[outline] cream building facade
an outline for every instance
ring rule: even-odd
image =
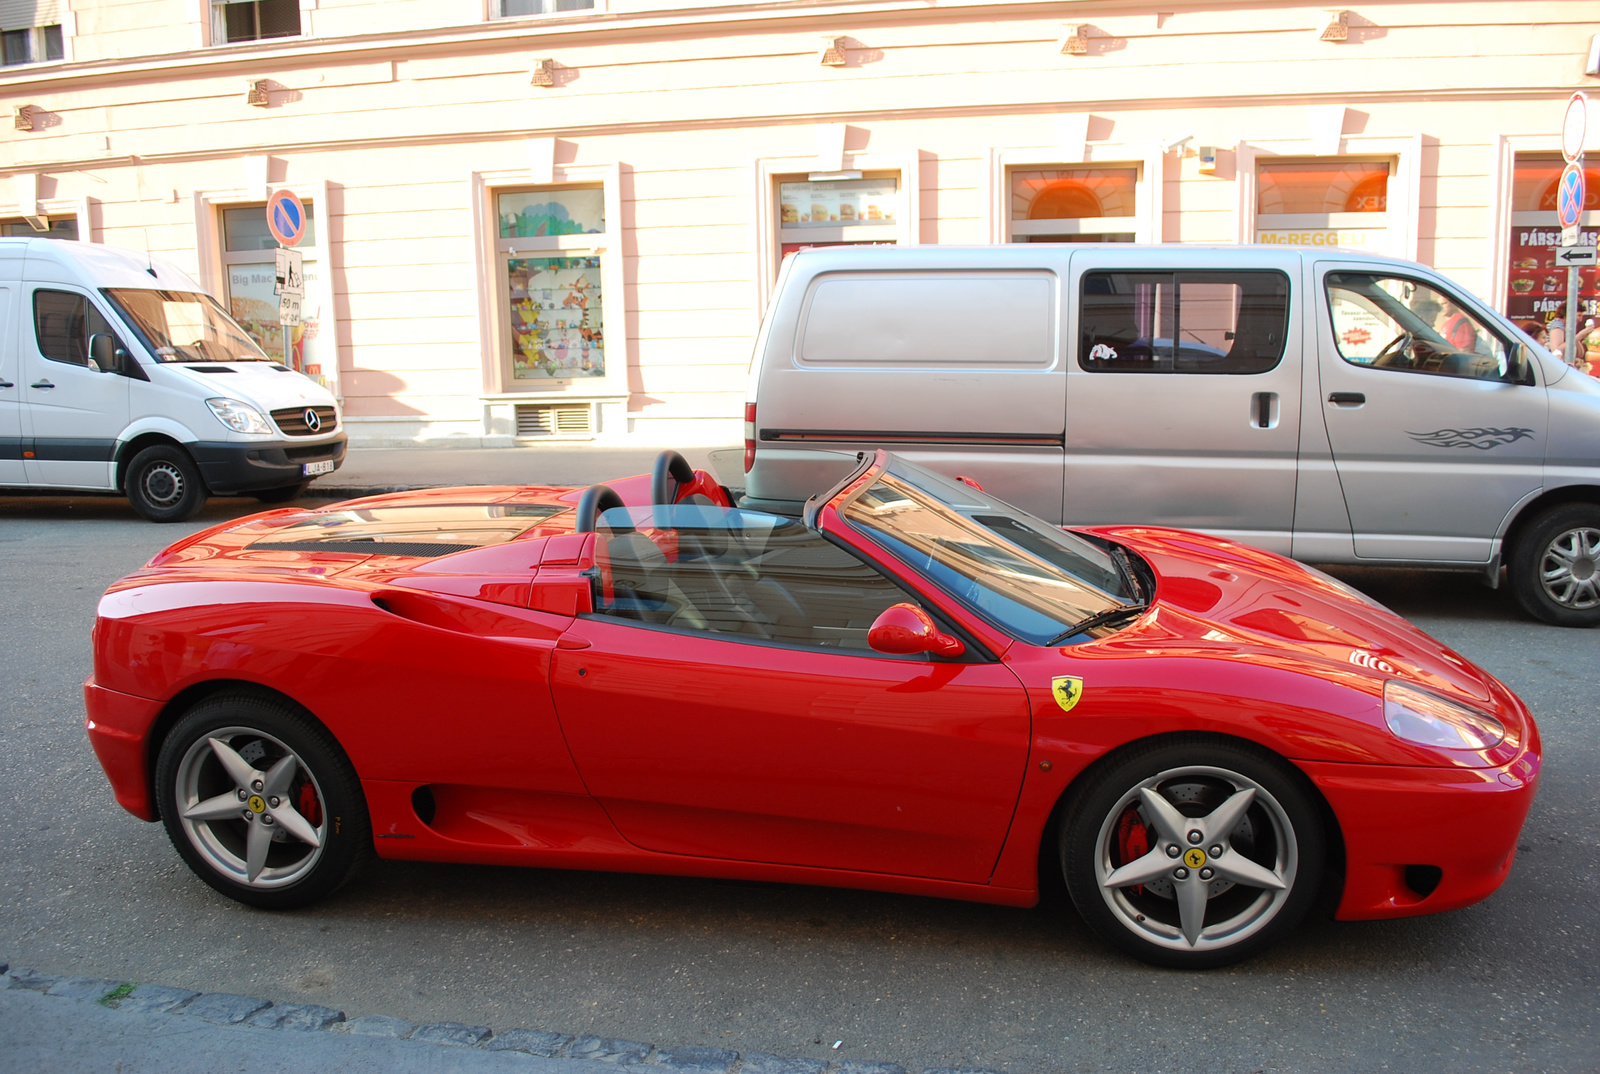
[[[1560,126],[1570,94],[1596,85],[1600,4],[1590,0],[1371,3],[1346,11],[1294,4],[800,0],[764,4],[636,0],[0,0],[0,89],[15,121],[0,140],[0,231],[144,248],[180,263],[218,295],[265,347],[326,381],[341,399],[353,443],[493,443],[585,436],[691,442],[737,441],[752,342],[783,254],[804,245],[855,242],[982,244],[1026,241],[1288,242],[1357,247],[1430,263],[1519,320],[1549,320],[1565,293],[1553,267]],[[264,204],[286,188],[307,206],[305,324],[279,327]],[[1591,173],[1585,241],[1600,232],[1600,171]],[[1592,269],[1582,279],[1590,316],[1597,293]]]

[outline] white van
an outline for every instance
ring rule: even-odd
[[[1471,568],[1496,585],[1504,562],[1519,602],[1539,619],[1569,625],[1600,624],[1600,382],[1557,361],[1486,304],[1423,265],[1324,248],[1017,244],[978,248],[861,246],[802,251],[786,259],[756,343],[745,414],[748,502],[769,510],[795,510],[805,494],[846,473],[857,449],[884,446],[952,476],[961,475],[1040,517],[1073,524],[1150,523],[1211,532],[1313,562]]]
[[[265,355],[214,298],[175,266],[147,254],[89,243],[30,238],[0,240],[0,488],[124,491],[137,512],[151,521],[181,521],[198,512],[209,494],[248,493],[267,503],[291,499],[315,476],[333,472],[343,461],[347,439],[335,401],[323,386]]]

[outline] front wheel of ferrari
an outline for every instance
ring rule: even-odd
[[[212,888],[238,901],[265,909],[285,909],[314,903],[340,886],[362,861],[371,842],[364,800],[352,766],[332,737],[299,708],[279,699],[246,694],[217,696],[199,703],[181,718],[161,745],[156,776],[158,807],[171,842],[191,869]]]
[[[1061,827],[1060,859],[1071,899],[1088,924],[1105,939],[1145,962],[1173,968],[1208,969],[1241,961],[1272,945],[1299,922],[1316,899],[1323,872],[1326,833],[1312,791],[1301,776],[1266,749],[1196,737],[1135,746],[1096,774],[1073,801]]]

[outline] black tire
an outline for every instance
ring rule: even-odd
[[[1600,504],[1572,503],[1552,507],[1534,518],[1518,538],[1508,564],[1510,586],[1519,604],[1533,617],[1556,626],[1589,627],[1600,625]]]
[[[283,503],[291,501],[303,494],[309,484],[309,480],[303,480],[294,484],[267,489],[255,490],[249,493],[260,502],[272,504]]]
[[[1087,923],[1105,939],[1144,962],[1171,968],[1210,969],[1248,959],[1280,939],[1300,921],[1317,899],[1324,871],[1327,839],[1313,789],[1301,774],[1266,749],[1193,734],[1134,745],[1109,759],[1070,801],[1060,829],[1060,862],[1071,899]],[[1130,865],[1128,877],[1147,874],[1142,883],[1105,887],[1101,880]],[[1152,805],[1145,789],[1165,804]]]
[[[204,506],[207,496],[198,468],[186,451],[174,445],[158,445],[144,449],[134,456],[126,470],[124,484],[126,494],[135,511],[147,520],[155,522],[181,522],[193,517]]]
[[[200,702],[178,721],[161,745],[156,772],[156,803],[170,839],[185,863],[212,888],[236,901],[266,909],[286,909],[315,903],[344,884],[371,850],[370,823],[357,777],[347,757],[328,732],[297,707],[274,697],[227,693]],[[200,807],[213,803],[210,816]]]

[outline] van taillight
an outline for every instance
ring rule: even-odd
[[[744,472],[749,473],[753,467],[756,450],[756,403],[747,403],[745,408],[744,425]]]

